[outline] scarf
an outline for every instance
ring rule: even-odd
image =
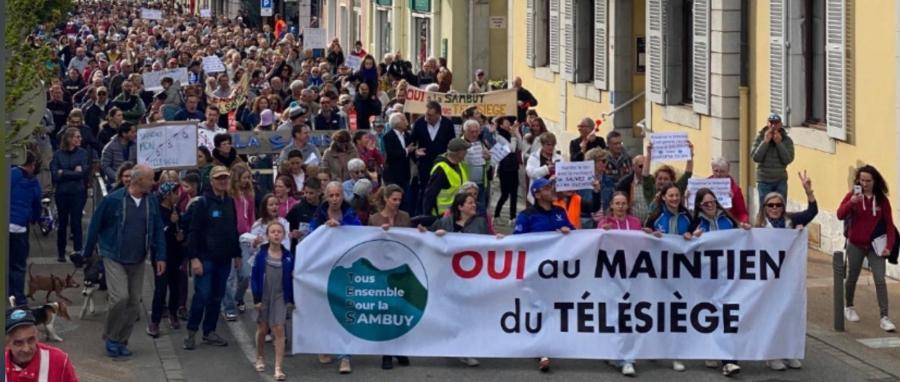
[[[236,149],[233,149],[226,155],[221,154],[219,151],[214,149],[212,154],[215,160],[221,163],[225,166],[230,168],[232,164],[236,161],[237,157]]]

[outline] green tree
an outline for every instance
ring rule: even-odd
[[[4,101],[4,105],[9,114],[6,118],[7,129],[3,133],[8,149],[13,152],[20,152],[37,130],[37,123],[33,122],[35,114],[44,112],[36,109],[33,105],[35,97],[43,97],[44,86],[58,73],[50,63],[52,59],[52,50],[57,47],[34,41],[29,37],[38,25],[43,25],[48,33],[53,30],[55,25],[66,16],[72,5],[72,0],[7,0],[6,5],[5,46],[8,60],[5,72],[6,95]]]

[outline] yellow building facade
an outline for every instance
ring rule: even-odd
[[[896,217],[900,184],[899,76],[900,0],[640,0],[510,0],[509,11],[511,23],[509,71],[540,99],[536,109],[555,131],[567,139],[575,136],[576,123],[583,117],[604,118],[603,135],[615,127],[633,138],[628,147],[632,155],[640,151],[650,132],[687,132],[695,148],[695,176],[710,176],[710,160],[721,156],[730,162],[732,174],[740,183],[753,213],[757,207],[755,167],[749,156],[753,140],[771,112],[781,115],[795,145],[795,161],[788,167],[790,211],[807,206],[796,172],[806,170],[813,181],[820,213],[809,231],[812,245],[826,251],[843,248],[842,223],[834,216],[837,206],[850,187],[855,168],[865,163],[876,166],[889,184]],[[588,45],[593,47],[591,59],[578,52]],[[578,72],[590,65],[592,77]]]

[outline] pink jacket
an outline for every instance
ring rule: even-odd
[[[608,224],[611,227],[608,229],[619,230],[642,230],[642,225],[640,221],[637,217],[631,215],[627,215],[622,219],[618,219],[611,215],[607,215],[598,223],[598,228],[602,228]]]

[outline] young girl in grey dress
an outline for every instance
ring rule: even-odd
[[[268,244],[262,245],[258,254],[256,255],[251,273],[251,287],[255,306],[258,314],[257,323],[256,339],[257,349],[256,370],[261,372],[265,370],[264,351],[266,333],[271,329],[274,338],[275,356],[275,363],[274,380],[283,381],[286,377],[282,370],[282,365],[285,343],[285,327],[286,315],[294,309],[292,285],[293,256],[281,243],[285,237],[285,227],[280,223],[276,221],[268,224],[266,228],[266,235],[268,239]]]

